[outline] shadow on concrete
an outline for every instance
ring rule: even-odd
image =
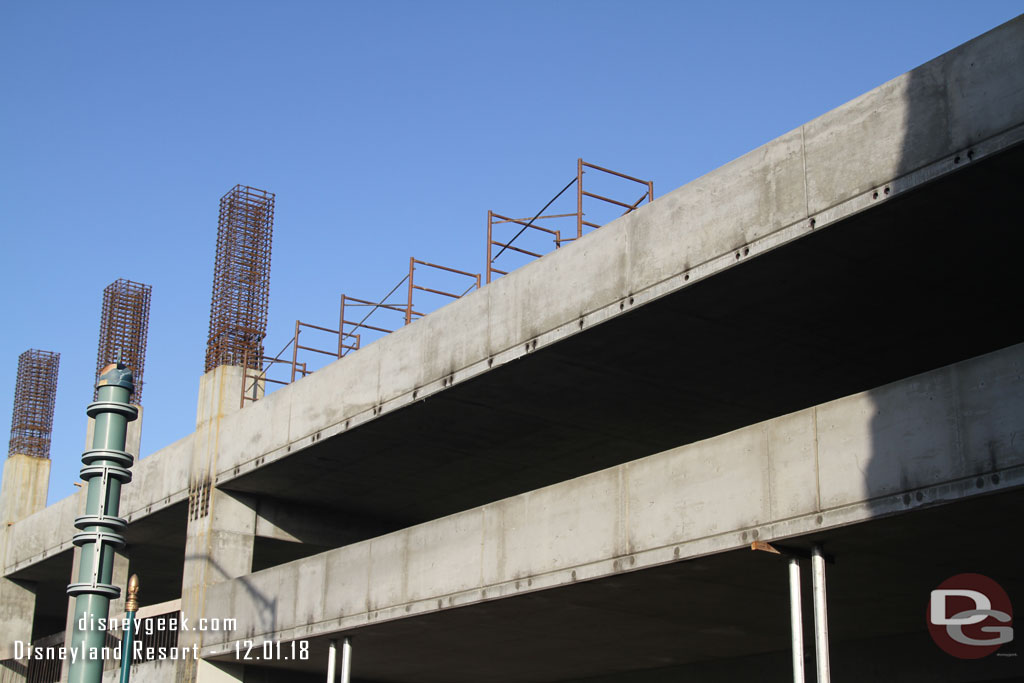
[[[1001,468],[1024,461],[1024,440],[1020,439],[1024,413],[1019,351],[1010,361],[969,360],[1024,341],[1020,315],[1013,312],[1020,290],[1020,255],[1024,246],[1024,231],[1020,231],[1019,180],[1024,174],[1021,146],[980,160],[974,147],[1019,122],[1004,99],[1019,90],[1020,76],[991,74],[1006,67],[1005,45],[1016,45],[1012,29],[1003,26],[998,42],[982,37],[905,75],[901,84],[905,114],[896,176],[904,179],[922,176],[924,165],[944,156],[948,176],[888,201],[913,206],[926,195],[932,212],[901,211],[883,230],[863,227],[880,249],[894,251],[901,256],[885,265],[902,271],[899,288],[885,292],[891,314],[873,322],[893,330],[893,337],[918,338],[918,362],[908,364],[904,377],[916,377],[909,384],[881,386],[866,393],[871,413],[867,452],[841,454],[856,457],[863,472],[863,488],[874,516],[921,515],[924,509],[998,491]],[[909,628],[900,638],[878,639],[865,648],[863,643],[834,640],[832,650],[833,680],[844,681],[844,665],[863,657],[894,660],[916,651],[923,668],[943,673],[945,680],[1018,680],[1024,670],[1019,656],[981,663],[955,659],[936,646],[927,631],[926,612],[931,590],[956,573],[975,572],[997,579],[1011,594],[1011,602],[1022,604],[1022,552],[1011,542],[1000,551],[977,545],[975,536],[993,540],[992,530],[1002,528],[1007,539],[1017,536],[1013,515],[984,517],[971,514],[965,505],[956,530],[947,526],[916,528],[917,538],[887,538],[887,543],[922,542],[924,536],[946,551],[912,562],[878,553],[876,561],[888,570],[880,574],[879,595],[887,592],[886,578],[913,583],[913,614],[890,615]],[[851,578],[844,575],[843,548],[828,545],[825,550],[835,552],[839,561],[830,571],[830,616],[842,621],[875,604],[841,592]],[[1006,88],[1005,97],[979,96],[979,88]],[[933,311],[931,319],[921,319],[914,311]],[[1019,505],[1019,497],[1004,508],[1008,513]],[[1017,19],[1015,32],[1020,38],[1022,21]],[[906,183],[896,180],[892,190]]]

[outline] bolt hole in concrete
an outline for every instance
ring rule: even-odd
[[[876,191],[874,192],[873,193],[873,199],[877,199],[878,197],[878,192]]]
[[[967,155],[968,159],[971,160],[973,159],[974,154],[973,150],[968,150]]]
[[[959,155],[956,155],[954,158],[954,163],[957,164],[959,163],[961,159]]]
[[[889,187],[885,187],[884,189],[884,193],[885,195],[889,195],[890,193],[890,189]]]
[[[816,227],[816,219],[812,218],[810,220],[810,226],[812,229]]]
[[[745,256],[749,254],[749,248],[744,248],[743,253],[744,257]]]

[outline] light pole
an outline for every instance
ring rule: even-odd
[[[136,419],[138,410],[128,402],[134,389],[132,372],[123,363],[114,363],[103,368],[97,381],[98,399],[87,407],[87,414],[95,420],[94,434],[91,448],[82,454],[81,478],[88,482],[86,514],[75,519],[75,526],[81,531],[73,536],[73,543],[81,548],[78,580],[67,587],[67,594],[75,598],[75,613],[71,646],[79,654],[73,659],[69,672],[68,683],[100,683],[103,669],[102,649],[105,643],[106,629],[99,628],[98,620],[106,621],[109,611],[109,601],[120,596],[120,589],[111,583],[116,550],[126,543],[122,534],[128,523],[118,516],[121,486],[131,480],[132,455],[124,451],[126,441],[127,423]]]

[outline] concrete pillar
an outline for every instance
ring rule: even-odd
[[[51,463],[48,458],[19,454],[13,454],[6,459],[3,467],[2,484],[0,484],[0,524],[9,525],[45,508],[46,504]]]
[[[220,443],[222,437],[221,420],[240,409],[241,394],[245,373],[241,367],[221,366],[206,373],[200,380],[190,476],[190,491],[181,605],[182,615],[195,625],[202,616],[225,618],[234,616],[226,614],[206,615],[206,588],[212,585],[251,573],[256,523],[256,503],[251,497],[218,490],[214,484]],[[186,658],[178,664],[175,679],[189,683],[201,680],[241,680],[241,667],[201,664]],[[197,631],[186,631],[179,634],[179,647],[202,646],[205,633]]]
[[[204,425],[218,420],[240,409],[245,372],[243,368],[232,366],[220,366],[203,374],[200,380],[196,417],[196,425],[197,431]],[[257,398],[262,398],[262,383],[257,388]]]
[[[0,566],[5,562],[10,525],[32,514],[45,508],[51,463],[48,458],[15,453],[5,460],[0,488]],[[0,661],[13,659],[15,652],[15,642],[20,641],[26,645],[31,643],[36,598],[35,585],[0,576]],[[24,681],[27,668],[27,661],[10,661],[0,671],[0,681]]]
[[[251,572],[256,524],[255,504],[250,497],[212,488],[209,492],[208,508],[203,505],[190,505],[190,516],[186,540],[182,593],[182,615],[195,625],[201,617],[231,618],[231,614],[206,614],[206,588],[211,585],[243,576]],[[206,680],[206,676],[220,676],[227,675],[223,669],[208,670],[203,679],[199,678],[196,663],[186,659],[180,663],[176,679],[180,681]],[[202,646],[206,633],[197,631],[180,632],[178,644],[182,647]],[[215,677],[208,680],[235,680]],[[219,634],[211,634],[216,639]]]
[[[20,641],[27,646],[31,642],[36,596],[34,585],[0,576],[0,660],[12,659],[15,654],[15,641]],[[27,661],[20,663],[27,665]],[[13,680],[22,680],[15,677]]]

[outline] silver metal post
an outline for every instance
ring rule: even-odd
[[[328,664],[327,679],[327,683],[335,683],[336,677],[336,661],[337,641],[333,639],[329,642]]]
[[[341,681],[341,683],[350,683],[352,655],[352,648],[350,638],[344,637],[342,645]]]
[[[812,551],[812,577],[814,608],[815,636],[817,677],[818,683],[830,683],[826,589],[825,582],[825,560],[820,546],[815,546]]]
[[[802,619],[801,574],[799,558],[789,558],[789,577],[790,593],[793,678],[795,683],[805,683],[803,630]]]

